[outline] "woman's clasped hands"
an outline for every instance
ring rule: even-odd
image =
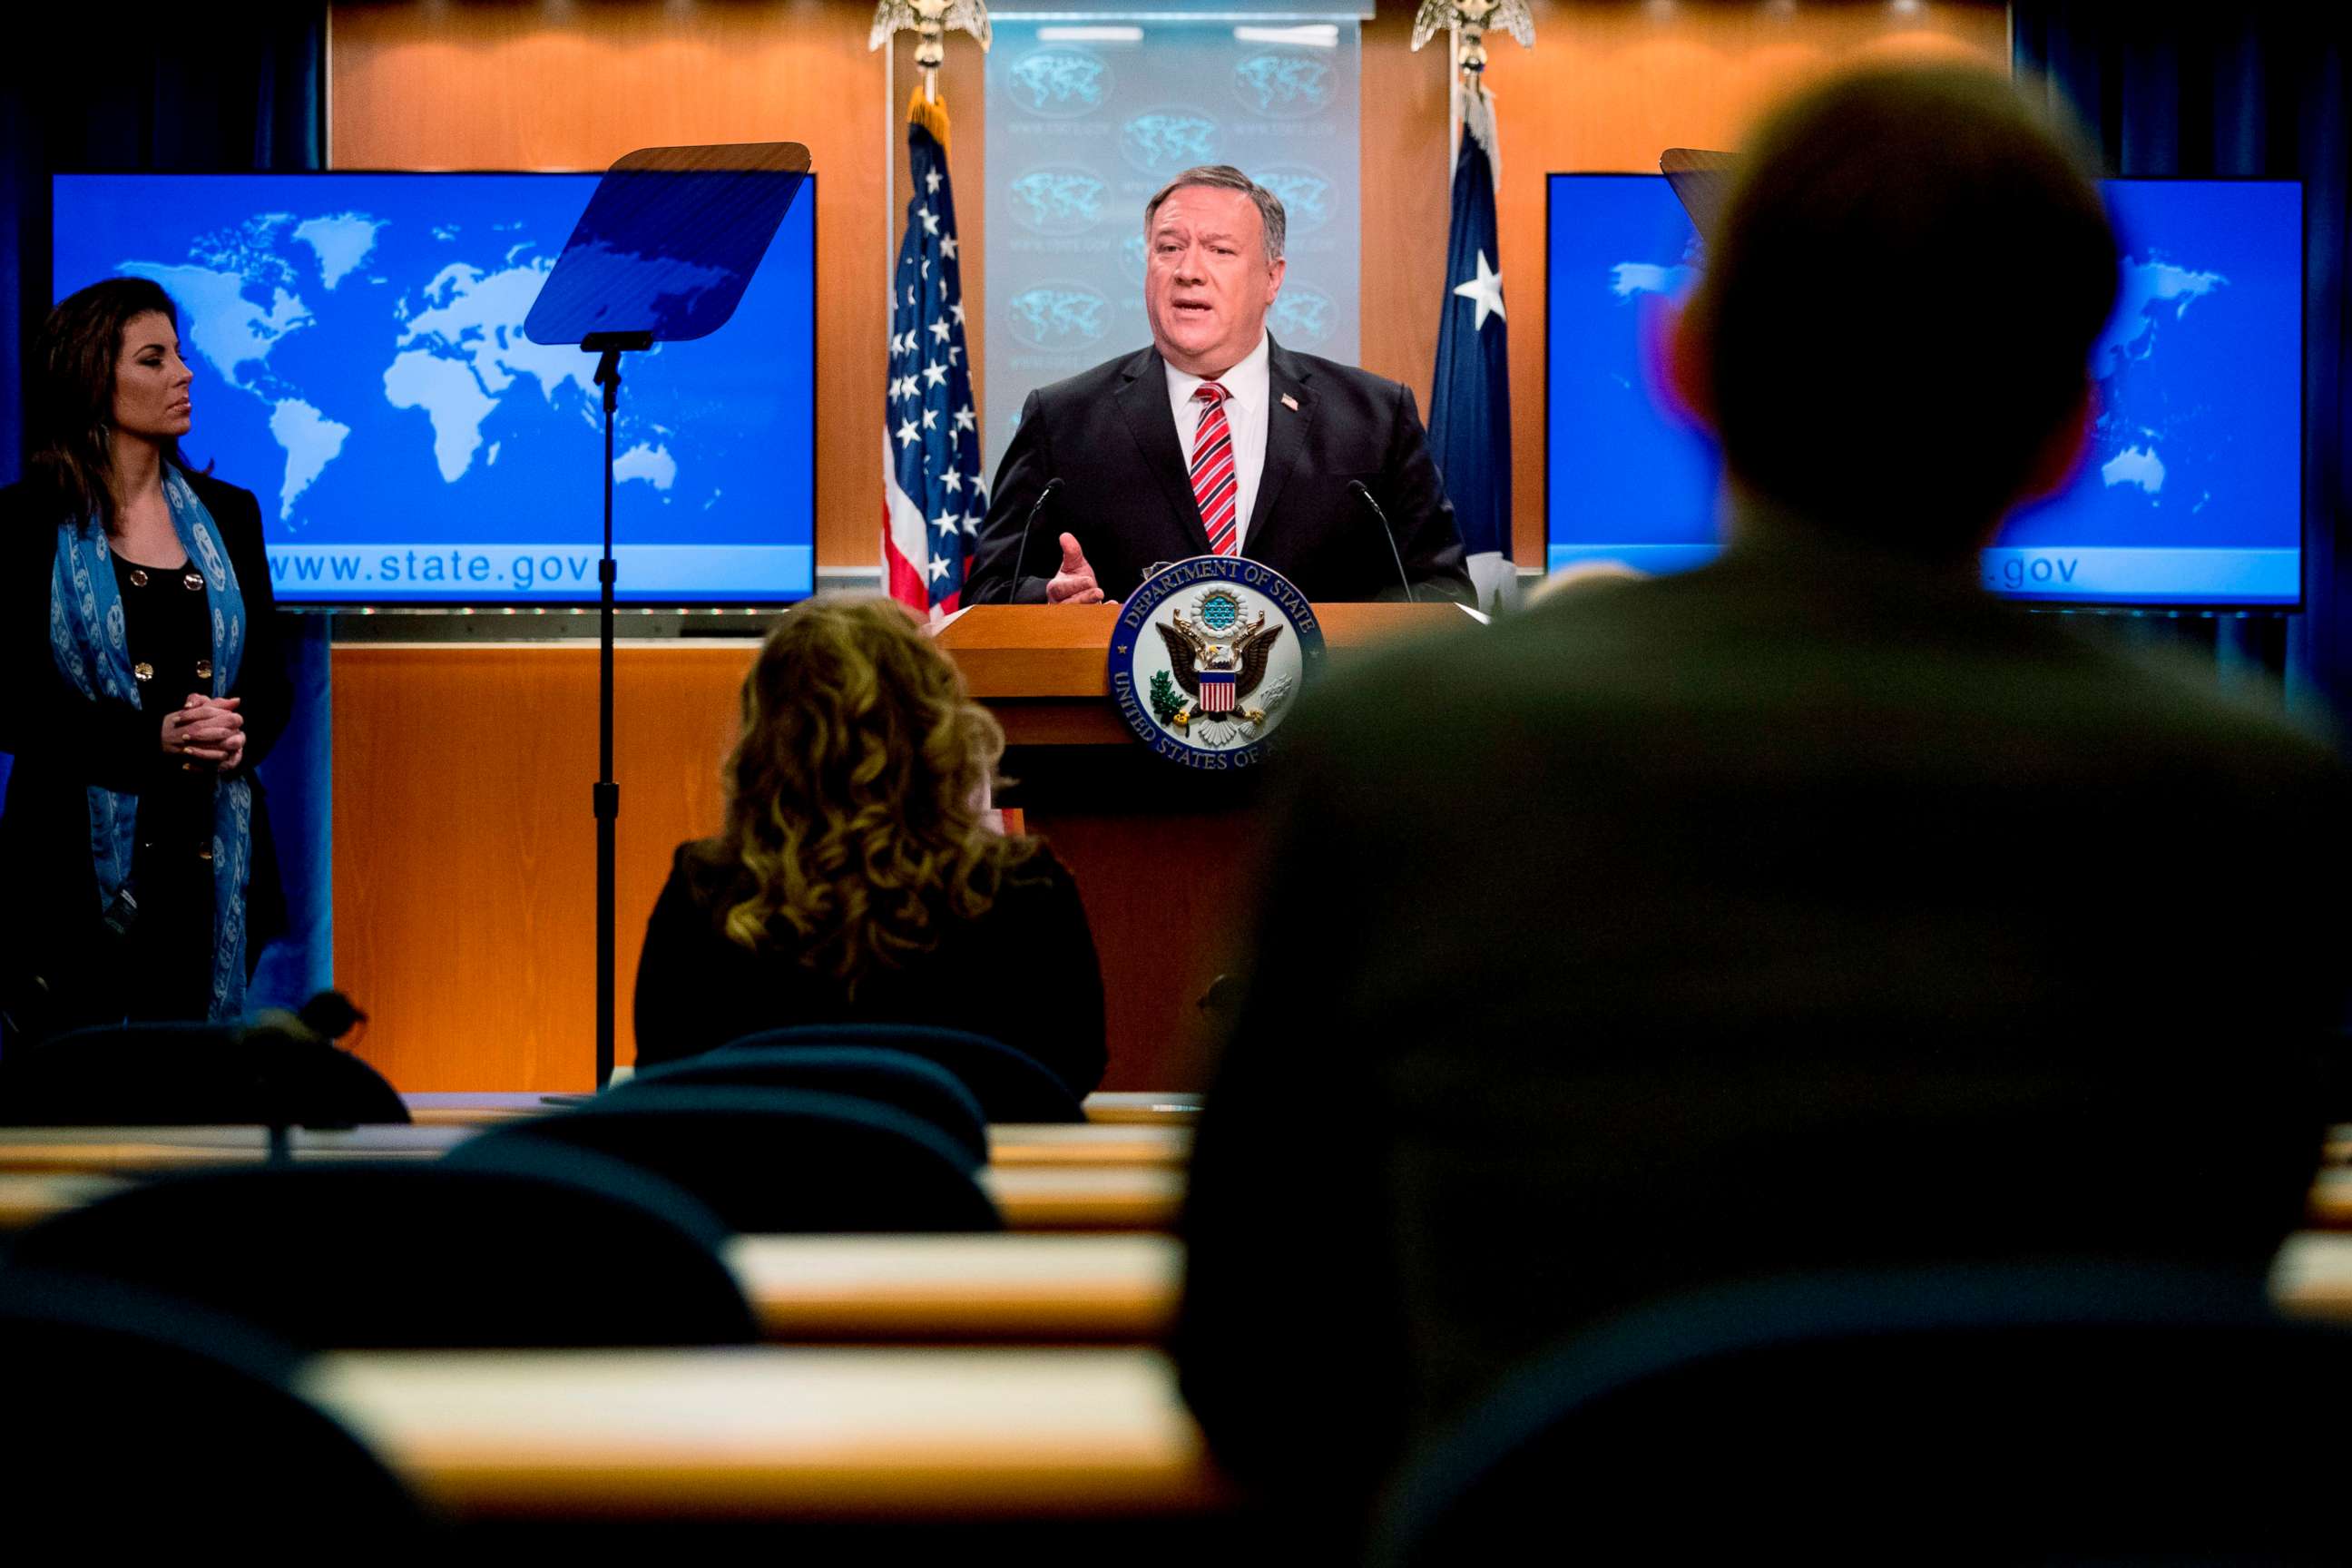
[[[164,752],[182,761],[184,766],[193,771],[202,769],[225,773],[234,772],[241,762],[246,740],[238,697],[219,698],[201,693],[190,693],[182,708],[164,715],[160,740]]]

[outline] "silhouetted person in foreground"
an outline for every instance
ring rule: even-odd
[[[1624,585],[1360,667],[1301,716],[1265,879],[1252,985],[1201,1120],[1185,1227],[1191,1266],[1177,1344],[1186,1394],[1231,1470],[1294,1501],[1357,1505],[1410,1441],[1434,1431],[1534,1351],[1647,1298],[1710,1282],[1816,1267],[2093,1254],[2260,1270],[2300,1215],[2320,1132],[2307,1082],[2317,1034],[2336,1018],[2344,922],[2296,892],[2341,868],[2347,777],[2320,742],[1983,592],[1977,555],[2012,505],[2064,479],[2091,416],[2085,359],[2114,303],[2118,255],[2086,166],[2003,80],[1942,68],[1853,76],[1787,106],[1755,137],[1675,348],[1675,382],[1725,450],[1727,551],[1705,570]]]

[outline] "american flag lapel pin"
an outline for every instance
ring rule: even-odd
[[[1280,402],[1287,408],[1295,412],[1298,410],[1299,405],[1294,396],[1286,393],[1280,395]]]

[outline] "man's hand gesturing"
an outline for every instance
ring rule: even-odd
[[[1065,532],[1058,536],[1063,558],[1056,574],[1049,580],[1046,593],[1047,602],[1056,604],[1091,604],[1103,602],[1104,598],[1092,568],[1086,559],[1074,535]]]

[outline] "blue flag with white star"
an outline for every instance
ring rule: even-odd
[[[1430,446],[1455,512],[1474,584],[1483,608],[1508,602],[1516,595],[1516,568],[1512,561],[1511,428],[1506,326],[1500,274],[1492,95],[1480,85],[1466,102],[1453,184],[1447,274],[1429,424]]]
[[[883,560],[890,595],[922,614],[945,615],[958,608],[971,545],[987,509],[966,346],[958,241],[947,157],[949,125],[944,100],[927,100],[919,87],[910,101],[908,138],[912,193],[892,284],[892,313],[885,416]]]

